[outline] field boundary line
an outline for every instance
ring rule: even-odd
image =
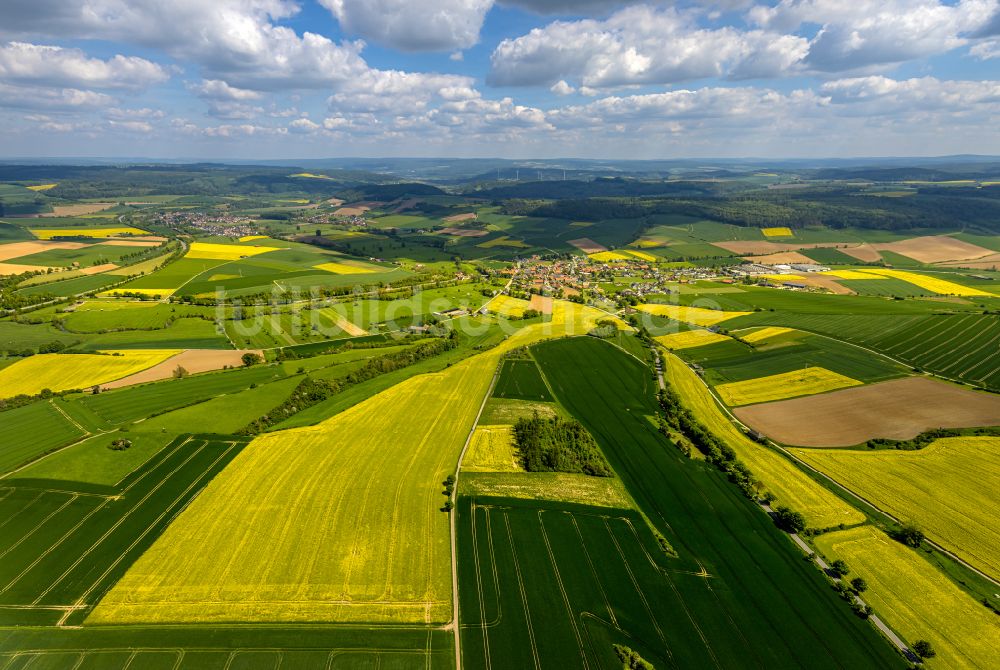
[[[455,469],[455,481],[451,498],[452,508],[449,513],[450,531],[450,550],[451,558],[453,615],[452,622],[454,630],[456,670],[462,669],[461,656],[459,610],[459,590],[457,566],[457,508],[458,486],[462,463],[466,455],[486,405],[492,395],[502,367],[502,356],[494,371],[494,375],[482,400],[477,414],[458,459]],[[536,669],[538,664],[536,651]]]
[[[54,449],[40,456],[20,465],[14,470],[0,475],[0,481],[7,479],[21,471],[37,464],[65,450],[83,443],[90,440],[110,433],[115,431],[107,430],[109,431],[101,431],[94,433],[89,433],[70,443]]]
[[[504,520],[507,532],[509,544],[512,555],[521,598],[526,621],[526,626],[531,647],[536,670],[541,670],[541,666],[535,639],[534,629],[531,624],[531,619],[529,607],[519,562],[517,558],[516,546],[510,526],[507,514],[503,513]]]
[[[91,432],[85,428],[74,419],[68,415],[65,411],[56,404],[54,399],[50,399],[48,402],[55,410],[71,423],[83,432],[84,437],[91,435]]]
[[[550,562],[552,566],[561,595],[578,645],[578,649],[581,655],[584,670],[589,670],[589,664],[586,652],[573,609],[558,568],[544,524],[543,515],[545,510],[537,510],[537,518],[543,541],[544,541]]]

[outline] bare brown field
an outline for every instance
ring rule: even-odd
[[[581,239],[570,240],[567,242],[586,254],[598,253],[608,251],[608,249],[602,245],[588,238],[579,238]]]
[[[811,273],[802,273],[793,281],[810,286],[821,288],[828,290],[832,293],[840,295],[852,295],[856,293],[849,288],[840,284],[835,278]]]
[[[45,271],[49,268],[46,266],[38,266],[7,263],[0,262],[0,276],[15,275],[27,272]]]
[[[341,207],[333,213],[338,216],[360,216],[371,209],[368,205],[353,205],[346,207]]]
[[[449,227],[438,230],[437,233],[463,237],[482,237],[487,235],[490,233],[484,230],[464,229]]]
[[[70,205],[63,205],[53,206],[53,212],[49,214],[42,214],[41,217],[62,217],[77,216],[95,213],[114,207],[116,203],[78,203]]]
[[[334,206],[338,206],[343,205],[345,201],[341,199],[335,198],[329,198],[326,202],[331,205]]]
[[[937,264],[942,266],[982,269],[990,269],[996,266],[1000,266],[1000,253],[993,253],[987,256],[977,258],[973,261],[949,261]]]
[[[1000,423],[1000,396],[966,389],[956,385],[925,377],[910,377],[818,395],[755,405],[735,409],[734,413],[742,422],[783,444],[811,447],[842,447],[856,445],[873,438],[909,439],[926,430],[937,428],[957,428],[995,425]]]
[[[991,250],[948,236],[941,235],[920,237],[889,243],[882,243],[873,245],[875,249],[895,252],[923,263],[934,263],[948,261],[971,260],[993,255]]]
[[[421,202],[419,198],[410,198],[400,202],[393,211],[393,213],[400,213],[404,211],[412,209],[420,202]]]
[[[108,244],[114,241],[122,241],[134,243],[134,245],[156,246],[147,244],[153,242],[166,242],[168,238],[160,236],[144,235],[141,240],[137,240],[131,237],[108,237],[100,243],[104,244]]]
[[[27,242],[16,242],[0,245],[0,261],[4,261],[55,249],[77,249],[89,246],[88,244],[76,242],[51,241],[29,241]]]
[[[543,314],[552,314],[553,302],[552,298],[536,294],[532,294],[529,305],[529,309],[537,310]]]
[[[816,243],[782,243],[766,241],[739,240],[733,241],[712,242],[713,245],[740,255],[760,256],[795,251],[802,249],[828,247],[839,247],[845,244],[844,242]],[[808,263],[816,263],[810,259]],[[760,260],[754,257],[754,261]]]
[[[102,385],[102,389],[112,389],[171,378],[178,364],[190,373],[194,374],[222,369],[226,365],[238,367],[242,365],[241,356],[247,352],[263,355],[260,350],[197,350],[193,349],[181,352],[150,368],[117,380]]]
[[[844,253],[857,259],[863,262],[877,262],[882,259],[881,255],[875,247],[867,243],[860,244],[862,245],[839,249]]]
[[[783,252],[779,252],[762,256],[749,256],[742,259],[757,263],[774,265],[775,264],[789,264],[794,263],[815,264],[815,261],[797,251],[787,251]]]
[[[477,218],[477,214],[473,212],[469,213],[466,213],[449,216],[444,218],[443,221],[450,222],[457,222],[469,220],[473,220]]]

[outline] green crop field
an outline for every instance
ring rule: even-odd
[[[498,379],[493,392],[493,397],[547,402],[552,400],[551,396],[537,366],[532,359],[508,359],[503,362]]]
[[[0,573],[0,620],[7,625],[25,623],[54,625],[61,622],[80,623],[106,591],[185,506],[244,446],[244,442],[179,438],[114,487],[34,479],[0,479],[0,515],[7,520],[2,545],[4,559]]]
[[[755,325],[782,325],[812,331],[857,344],[883,353],[907,364],[955,379],[981,384],[989,388],[1000,388],[1000,368],[996,364],[997,345],[1000,340],[1000,317],[994,314],[906,315],[784,314],[785,313],[759,313],[733,320],[732,327]]]
[[[68,444],[84,435],[85,431],[71,419],[58,409],[54,403],[49,401],[40,401],[22,407],[0,412],[0,422],[3,426],[3,439],[0,445],[0,473],[6,472],[38,457],[55,448]]]
[[[903,667],[899,658],[829,590],[819,572],[803,562],[791,544],[752,503],[706,464],[686,459],[660,436],[644,416],[655,412],[653,383],[643,365],[609,344],[589,339],[569,339],[538,345],[532,350],[561,403],[590,430],[644,513],[678,553],[677,559],[663,554],[642,518],[626,513],[584,508],[542,510],[536,504],[486,499],[468,499],[461,508],[463,544],[473,554],[461,562],[463,666],[483,669],[515,657],[517,666],[572,664],[577,667],[613,667],[612,643],[629,645],[657,667]]]

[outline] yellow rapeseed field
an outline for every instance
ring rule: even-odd
[[[290,175],[292,177],[302,178],[317,179],[331,180],[333,178],[326,175],[322,175],[310,173],[298,173]]]
[[[698,347],[731,339],[726,336],[721,334],[702,329],[686,331],[678,332],[656,337],[653,339],[668,349],[674,350],[681,349]]]
[[[755,343],[769,339],[789,332],[793,332],[796,329],[784,327],[765,327],[745,335],[741,334],[740,337],[743,340],[751,343]]]
[[[239,242],[243,243],[246,242],[262,239],[268,239],[269,235],[250,235],[244,236],[239,238]]]
[[[59,185],[56,183],[52,183],[48,184],[45,184],[29,186],[25,187],[28,189],[37,192],[47,191],[52,189]]]
[[[729,319],[750,314],[750,312],[732,312],[676,305],[656,304],[642,304],[637,306],[637,309],[657,316],[662,316],[699,326],[711,326]]]
[[[248,257],[279,250],[279,247],[255,246],[245,246],[198,242],[193,242],[184,258],[197,259],[222,260],[237,260],[243,257]]]
[[[504,247],[523,248],[527,248],[531,246],[522,241],[513,239],[508,236],[503,236],[498,238],[480,243],[476,246],[482,248]]]
[[[929,291],[940,294],[966,296],[984,296],[995,297],[994,294],[978,289],[924,274],[900,270],[875,268],[863,270],[866,273],[873,274],[878,276],[899,279]]]
[[[726,383],[715,386],[715,390],[728,406],[739,406],[785,399],[799,396],[816,394],[864,384],[862,382],[821,367],[808,367],[803,369],[742,381]]]
[[[449,518],[443,511],[442,480],[454,470],[500,360],[507,351],[547,338],[588,332],[604,314],[586,307],[556,300],[551,322],[526,326],[494,348],[434,373],[415,376],[317,425],[261,435],[248,445],[203,491],[132,566],[90,615],[90,623],[155,622],[386,622],[442,624],[452,619]]]
[[[859,576],[867,582],[868,589],[863,596],[881,618],[911,644],[920,638],[929,641],[938,655],[926,662],[929,668],[987,669],[997,667],[997,654],[1000,647],[1000,629],[993,614],[960,589],[916,552],[891,539],[870,525],[818,536],[815,544],[828,559],[843,559],[851,569],[851,577]]]
[[[522,472],[523,469],[518,462],[515,450],[512,427],[507,425],[477,426],[462,465],[463,472]]]
[[[841,524],[856,524],[865,520],[864,515],[810,478],[784,456],[749,439],[727,418],[699,377],[675,355],[666,354],[666,373],[670,383],[681,397],[684,404],[703,425],[732,448],[740,459],[776,498],[776,504],[787,505],[804,514],[810,527],[825,528]]]
[[[1000,577],[1000,500],[996,497],[1000,487],[1000,464],[996,457],[1000,450],[1000,437],[968,436],[941,439],[918,451],[879,450],[867,451],[840,449],[792,449],[793,454],[892,515],[917,524],[931,538],[979,569],[995,577]]]
[[[29,229],[36,238],[43,240],[48,240],[54,237],[80,237],[103,238],[125,235],[141,236],[150,234],[149,232],[137,228],[125,226],[126,227],[89,227],[55,228],[43,229],[39,228]]]
[[[881,278],[878,276],[865,271],[853,270],[831,270],[818,273],[822,275],[831,276],[841,279],[854,280],[875,280]]]
[[[178,353],[178,350],[125,350],[104,352],[117,355],[83,354],[39,354],[17,362],[0,370],[0,398],[7,398],[22,394],[33,395],[45,389],[56,391],[71,389],[83,389],[125,377],[153,366]]]
[[[625,252],[634,257],[644,261],[653,262],[657,261],[657,257],[645,252],[632,250],[629,250]]]
[[[632,260],[631,256],[612,251],[605,251],[603,252],[589,254],[588,257],[591,261],[600,262],[608,262]]]
[[[314,266],[317,269],[332,273],[345,275],[350,274],[363,274],[375,272],[374,268],[370,267],[350,264],[337,262],[328,262]]]
[[[531,306],[528,301],[500,294],[496,296],[487,303],[487,309],[491,312],[507,316],[520,317]]]
[[[177,290],[174,288],[166,288],[162,289],[150,288],[145,288],[121,287],[119,288],[101,292],[96,295],[99,297],[112,297],[119,296],[126,292],[130,294],[138,294],[146,296],[165,298],[173,294]]]
[[[793,231],[788,227],[769,227],[765,228],[762,228],[761,231],[765,237],[789,237],[794,236]]]

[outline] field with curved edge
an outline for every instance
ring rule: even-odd
[[[592,328],[603,313],[584,307],[557,301],[551,323],[529,325],[494,348],[438,372],[413,377],[317,425],[265,434],[254,440],[205,490],[118,582],[92,614],[91,623],[164,622],[283,621],[443,623],[452,617],[448,515],[442,512],[442,480],[453,471],[504,352],[549,337],[583,333]]]
[[[158,364],[180,352],[176,350],[145,350],[135,349],[103,354],[41,354],[29,357],[0,370],[0,398],[7,398],[21,394],[34,395],[45,389],[56,391],[71,389],[81,389],[122,378]]]
[[[800,396],[817,394],[848,387],[862,385],[862,382],[820,367],[809,367],[804,369],[741,381],[717,385],[714,389],[728,406],[737,406],[767,402]]]
[[[687,331],[682,331],[675,333],[671,333],[653,338],[657,342],[666,348],[672,350],[698,347],[728,340],[727,336],[709,331],[704,329],[694,329]]]
[[[676,356],[668,354],[666,358],[666,375],[669,382],[698,420],[733,449],[738,457],[775,496],[779,504],[787,505],[805,515],[810,526],[816,528],[836,526],[841,523],[852,524],[864,521],[864,515],[813,480],[790,461],[776,452],[749,439],[728,419],[698,376]]]
[[[936,657],[926,662],[928,668],[988,669],[996,667],[998,645],[1000,638],[995,615],[962,591],[916,552],[889,538],[869,525],[819,536],[815,543],[827,558],[844,560],[852,571],[851,576],[860,576],[869,584],[864,598],[884,620],[910,643],[922,638],[930,642],[937,653]]]
[[[994,578],[1000,577],[1000,503],[996,495],[1000,488],[1000,464],[996,461],[1000,448],[1000,437],[971,436],[940,439],[917,451],[880,450],[876,451],[797,449],[790,450],[804,461],[893,516],[916,524],[926,532],[928,537]]]
[[[635,308],[639,310],[655,316],[667,317],[679,321],[699,326],[712,326],[732,318],[747,315],[751,312],[732,312],[679,305],[657,304],[641,304]]]

